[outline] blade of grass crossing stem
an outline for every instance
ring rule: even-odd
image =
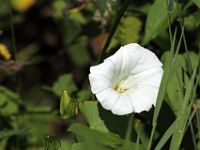
[[[162,148],[172,135],[175,131],[175,128],[176,122],[174,121],[167,130],[159,141],[160,142],[156,145],[155,150],[161,150]]]
[[[124,0],[124,1],[120,9],[117,14],[117,16],[116,16],[112,25],[110,29],[108,37],[99,56],[97,62],[97,64],[101,62],[103,58],[103,56],[107,49],[109,45],[116,30],[118,25],[119,24],[122,17],[128,7],[130,2],[132,1],[130,0]]]
[[[171,73],[172,67],[173,63],[172,65],[174,54],[175,45],[177,30],[175,30],[171,47],[167,60],[164,67],[164,72],[161,83],[159,91],[157,100],[156,105],[154,112],[153,120],[152,125],[153,127],[151,133],[150,139],[148,145],[147,150],[150,150],[151,148],[151,146],[155,130],[157,122],[157,120],[161,107],[165,93],[167,86],[168,81]]]
[[[177,150],[179,149],[185,132],[184,133],[186,126],[187,122],[189,115],[188,115],[191,109],[192,108],[188,108],[188,105],[191,100],[193,92],[194,86],[195,78],[197,74],[197,70],[199,65],[199,59],[198,57],[198,61],[193,72],[192,77],[187,87],[186,88],[186,93],[183,102],[182,109],[180,111],[179,115],[177,116],[176,123],[176,130],[172,137],[172,139],[170,145],[170,150]]]

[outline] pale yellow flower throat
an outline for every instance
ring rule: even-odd
[[[121,94],[124,93],[128,90],[127,85],[127,80],[122,80],[114,89]]]

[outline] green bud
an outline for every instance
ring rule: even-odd
[[[78,113],[78,106],[77,102],[73,100],[70,96],[67,91],[63,91],[60,99],[60,114],[63,119],[69,119],[74,116]]]

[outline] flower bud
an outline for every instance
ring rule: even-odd
[[[67,91],[63,91],[60,99],[60,114],[63,119],[69,119],[74,116],[78,113],[78,107],[77,102],[73,100],[70,96]]]
[[[9,60],[11,57],[11,55],[6,45],[1,43],[0,44],[0,56],[2,56],[5,60]]]

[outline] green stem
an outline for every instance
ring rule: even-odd
[[[14,26],[13,15],[11,3],[11,0],[7,0],[8,4],[7,4],[9,8],[10,22],[10,26],[11,38],[12,44],[13,54],[13,58],[16,62],[16,57],[17,51],[16,44],[15,33]],[[19,94],[19,75],[17,71],[16,78],[16,83],[17,81],[16,90]],[[20,141],[18,135],[16,138],[16,149],[20,149]],[[19,124],[18,122],[19,118],[18,120],[19,117],[17,115],[16,122],[17,126]]]
[[[156,122],[154,125],[153,123],[153,127],[151,133],[150,139],[148,145],[147,150],[150,150],[151,148],[152,143],[155,131],[157,124]]]
[[[10,17],[10,25],[11,37],[12,43],[13,53],[13,57],[15,61],[16,59],[16,52],[17,54],[16,44],[15,33],[14,26],[13,15],[11,3],[11,0],[8,0],[9,11]]]
[[[126,131],[125,139],[128,141],[131,141],[131,137],[133,125],[134,117],[134,113],[133,113],[129,116],[128,125]]]
[[[168,18],[169,30],[169,34],[170,40],[171,46],[173,42],[172,35],[171,22],[171,16],[169,12],[168,14]]]
[[[118,25],[119,24],[122,17],[128,7],[131,0],[124,0],[124,1],[121,8],[120,7],[118,14],[117,12],[117,16],[116,16],[112,25],[110,29],[110,31],[107,39],[101,52],[98,58],[97,63],[98,64],[102,61],[104,53],[105,53],[109,45],[116,30]]]

